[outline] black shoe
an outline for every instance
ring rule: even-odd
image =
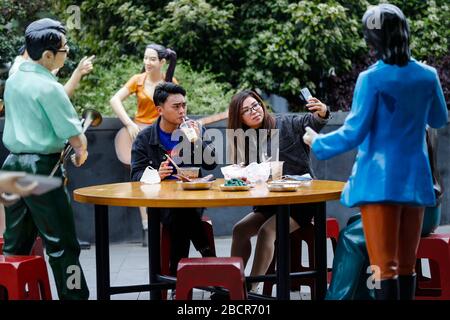
[[[142,231],[143,235],[142,244],[143,247],[148,247],[148,229],[144,229],[146,230],[143,229],[143,233]]]
[[[215,287],[218,291],[213,292],[210,296],[210,300],[215,301],[223,301],[230,300],[230,296],[228,291],[226,291],[221,287]]]
[[[91,244],[90,243],[86,241],[78,240],[80,247],[81,250],[89,250],[91,248]]]
[[[216,257],[216,254],[211,250],[209,246],[205,248],[204,248],[199,251],[203,258],[204,257]]]
[[[416,284],[416,275],[415,273],[411,275],[399,275],[398,279],[399,281],[399,300],[414,300],[415,296]]]
[[[399,282],[397,278],[393,279],[388,279],[379,281],[377,284],[380,287],[375,287],[374,291],[376,300],[399,300]]]

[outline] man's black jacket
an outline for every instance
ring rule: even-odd
[[[159,117],[156,122],[139,133],[134,142],[132,147],[131,162],[131,181],[140,181],[141,178],[147,166],[150,166],[157,170],[159,169],[161,163],[167,159],[165,155],[166,152],[160,141],[158,129],[161,118]],[[217,164],[215,160],[213,164],[207,164],[202,160],[202,164],[194,164],[194,152],[191,158],[191,164],[186,164],[182,163],[178,166],[200,167],[206,170],[211,170],[215,168]],[[202,148],[201,152],[202,156],[205,148],[210,148],[209,152],[215,156],[214,145],[209,141],[203,140],[202,143],[196,143],[191,146],[193,151],[196,148]],[[198,153],[201,150],[197,150]]]

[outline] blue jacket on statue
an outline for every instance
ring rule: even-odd
[[[345,205],[351,207],[369,203],[380,203],[384,202],[426,206],[435,206],[435,197],[425,138],[425,129],[427,124],[435,129],[447,124],[448,111],[436,69],[411,59],[406,66],[389,65],[380,60],[359,75],[354,92],[352,108],[343,126],[331,133],[317,136],[312,146],[314,152],[318,159],[326,159],[358,147],[357,156],[349,179],[341,195],[341,202]]]

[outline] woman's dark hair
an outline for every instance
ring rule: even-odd
[[[263,109],[264,115],[260,129],[267,129],[268,137],[271,129],[275,129],[276,122],[273,116],[269,114],[267,109],[261,97],[256,92],[249,90],[244,90],[234,95],[231,100],[228,111],[228,129],[236,130],[241,129],[246,130],[250,128],[247,125],[243,123],[241,114],[244,101],[249,97],[256,99]],[[258,152],[258,143],[259,139],[255,137],[258,140],[251,142],[252,137],[245,138],[245,144],[241,144],[235,136],[234,141],[228,144],[227,148],[227,161],[234,163],[239,163],[243,161],[246,165],[250,162],[251,154],[250,145],[256,144],[257,147],[256,152]],[[257,134],[261,130],[256,130]]]
[[[62,45],[62,36],[66,34],[65,27],[58,21],[49,18],[45,18],[33,22],[28,26],[25,32],[25,37],[26,49],[31,59],[35,61],[41,59],[43,52],[50,49],[55,55]]]
[[[159,61],[160,60],[165,59],[170,62],[165,76],[165,81],[168,82],[172,82],[172,79],[174,75],[176,64],[177,57],[176,52],[171,49],[170,49],[158,44],[151,44],[146,46],[146,49],[152,49],[156,51],[158,56]],[[145,72],[145,66],[144,66],[141,72]]]
[[[266,129],[270,130],[275,128],[275,121],[274,117],[269,114],[265,105],[261,97],[255,92],[251,90],[245,90],[238,93],[233,96],[229,105],[228,114],[228,129],[237,129],[241,128],[245,130],[249,128],[242,121],[241,109],[244,101],[249,97],[253,97],[259,102],[262,107],[264,111],[264,116],[262,124],[261,129]]]
[[[386,64],[395,64],[401,66],[406,65],[410,59],[411,55],[409,45],[410,35],[410,31],[408,23],[402,11],[396,6],[389,4],[382,4],[369,8],[364,15],[362,19],[364,37],[368,45],[374,49],[378,59],[382,59]]]

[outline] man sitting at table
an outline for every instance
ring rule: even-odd
[[[147,167],[159,168],[158,172],[161,179],[173,179],[174,169],[166,155],[174,155],[173,150],[178,150],[177,144],[182,143],[186,144],[186,140],[181,142],[176,138],[180,124],[185,121],[187,108],[185,96],[186,92],[182,87],[173,83],[164,82],[158,85],[155,89],[153,99],[160,116],[156,122],[139,133],[132,146],[131,169],[131,181],[139,181]],[[210,247],[208,239],[201,222],[202,208],[171,208],[169,209],[161,209],[161,222],[168,227],[171,240],[170,265],[170,275],[176,275],[177,265],[181,258],[188,257],[190,240],[203,257],[214,256]],[[191,155],[178,154],[184,161],[178,167],[189,166],[196,166],[208,170],[215,169],[216,161],[211,164],[207,164],[202,156],[201,163],[194,163],[197,158],[193,154],[209,154],[215,156],[214,148],[210,141],[199,141],[192,142],[189,150],[193,150]],[[198,122],[189,120],[190,125],[199,137],[201,130]],[[186,155],[190,160],[190,164],[185,161]],[[210,149],[204,152],[206,148]]]

